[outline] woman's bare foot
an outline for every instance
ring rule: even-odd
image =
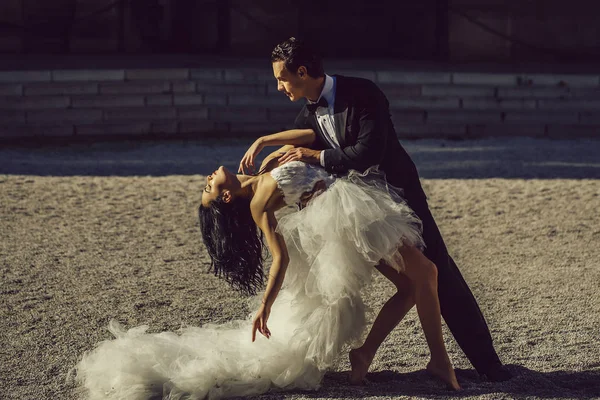
[[[367,372],[372,361],[372,357],[368,357],[359,347],[358,349],[354,349],[349,352],[349,357],[351,365],[352,370],[350,374],[349,380],[350,384],[355,385],[360,385],[365,384]]]
[[[426,368],[429,373],[435,377],[443,381],[447,385],[449,389],[454,390],[460,390],[461,388],[458,382],[453,368],[450,362],[442,363],[434,363],[433,360],[428,363]]]

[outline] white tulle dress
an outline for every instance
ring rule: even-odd
[[[280,218],[278,228],[284,237],[290,258],[284,284],[273,306],[268,323],[272,335],[269,340],[258,334],[255,343],[250,342],[253,313],[246,318],[220,325],[213,324],[184,328],[180,332],[146,333],[146,326],[125,330],[116,322],[111,322],[109,329],[117,338],[102,342],[93,350],[85,354],[76,368],[76,380],[85,390],[89,399],[213,399],[264,393],[270,389],[317,389],[324,374],[344,349],[357,343],[365,331],[365,312],[360,292],[368,283],[377,261],[384,259],[397,269],[402,269],[402,261],[397,252],[398,246],[405,242],[421,247],[420,222],[394,188],[389,188],[376,169],[364,174],[353,172],[341,178],[334,178],[322,169],[300,162],[291,162],[272,170],[271,175],[277,182],[287,204],[296,204],[304,193],[312,191],[317,182],[323,181],[328,188],[312,198],[304,208]]]

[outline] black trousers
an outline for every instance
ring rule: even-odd
[[[486,373],[492,366],[500,364],[499,358],[493,346],[492,339],[489,329],[477,302],[454,261],[449,255],[445,243],[430,211],[424,194],[420,190],[415,193],[405,192],[405,197],[408,204],[420,218],[423,224],[423,236],[426,247],[424,253],[438,268],[438,292],[442,316],[457,342],[471,363],[479,373]]]

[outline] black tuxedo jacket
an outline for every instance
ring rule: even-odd
[[[380,89],[372,82],[366,79],[347,77],[336,75],[336,89],[334,107],[334,119],[337,139],[341,148],[331,148],[317,121],[315,114],[311,114],[304,105],[295,122],[296,128],[313,129],[318,135],[311,148],[324,151],[324,167],[330,173],[343,174],[352,169],[362,172],[371,166],[378,165],[380,170],[385,172],[387,182],[396,187],[404,189],[405,194],[411,197],[424,195],[414,163],[399,142],[391,120],[388,100]]]

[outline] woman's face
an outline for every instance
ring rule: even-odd
[[[212,201],[216,199],[219,195],[223,195],[225,202],[229,202],[231,199],[231,191],[235,188],[235,184],[237,180],[235,175],[222,166],[221,166],[206,178],[206,185],[203,190],[202,197],[202,206],[208,207]]]

